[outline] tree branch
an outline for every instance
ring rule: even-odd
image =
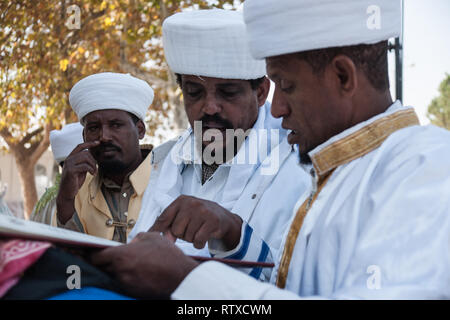
[[[47,149],[50,144],[49,135],[50,131],[52,127],[50,124],[46,124],[42,140],[40,142],[36,142],[33,147],[29,149],[30,153],[30,162],[33,163],[37,163],[37,162],[42,155]]]
[[[13,153],[17,151],[18,147],[17,143],[14,143],[14,138],[7,128],[5,127],[0,130],[0,136],[4,139],[6,143]]]
[[[25,145],[27,143],[35,136],[42,132],[45,129],[42,127],[39,128],[25,135],[24,138],[21,139],[20,143],[21,145]]]
[[[168,88],[170,85],[170,83],[149,73],[144,71],[137,67],[131,64],[126,61],[120,61],[120,68],[125,72],[130,73],[148,82],[153,86],[155,86],[161,88]]]

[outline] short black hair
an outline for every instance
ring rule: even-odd
[[[265,76],[263,76],[263,77],[255,79],[252,79],[248,80],[252,89],[252,90],[256,90],[263,82],[265,78]],[[178,85],[182,88],[182,78],[181,74],[176,73],[176,81]]]
[[[323,73],[327,65],[337,56],[341,54],[349,57],[358,68],[362,69],[367,78],[373,87],[379,91],[384,91],[389,89],[388,62],[387,56],[388,46],[388,41],[382,41],[375,44],[365,45],[356,45],[352,46],[336,47],[306,51],[297,53],[298,58],[307,62],[312,68],[314,73],[319,74]]]

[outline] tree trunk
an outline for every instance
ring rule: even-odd
[[[49,138],[49,134],[52,128],[52,124],[47,124],[44,128],[40,128],[27,134],[19,141],[15,140],[7,128],[0,129],[0,135],[5,141],[14,157],[18,170],[19,175],[21,182],[22,195],[24,202],[24,217],[28,220],[38,199],[35,178],[35,166],[41,156],[50,145]],[[35,141],[31,142],[34,137]],[[25,146],[29,144],[26,148]]]
[[[31,161],[20,161],[20,157],[15,156],[17,166],[20,179],[22,192],[24,203],[24,215],[25,219],[29,219],[33,209],[38,199],[36,186],[35,179],[35,167],[36,163],[31,163]]]

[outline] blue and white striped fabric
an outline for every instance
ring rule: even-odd
[[[261,239],[247,223],[243,222],[241,234],[241,239],[239,245],[234,249],[230,251],[224,252],[220,250],[219,243],[210,241],[209,246],[210,252],[213,257],[231,259],[244,261],[267,262],[273,262],[271,249],[267,243]],[[238,269],[256,279],[264,281],[268,281],[272,272],[272,268],[253,267],[255,268],[238,268]]]

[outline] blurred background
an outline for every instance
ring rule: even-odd
[[[109,1],[95,0],[25,1],[0,1],[0,210],[8,210],[18,217],[28,217],[38,199],[49,186],[53,185],[58,168],[49,149],[49,132],[77,120],[68,103],[68,95],[71,88],[77,81],[90,74],[107,71],[129,73],[148,82],[155,90],[155,99],[146,117],[147,136],[143,142],[155,145],[172,138],[188,126],[184,113],[181,93],[164,59],[161,38],[161,26],[165,18],[176,12],[216,7],[242,10],[242,0],[115,0]],[[450,0],[404,0],[404,11],[402,100],[404,104],[414,106],[423,125],[431,123],[450,129],[450,38],[448,34],[450,27]],[[392,50],[389,55],[392,96],[396,98],[396,83],[395,54]]]

